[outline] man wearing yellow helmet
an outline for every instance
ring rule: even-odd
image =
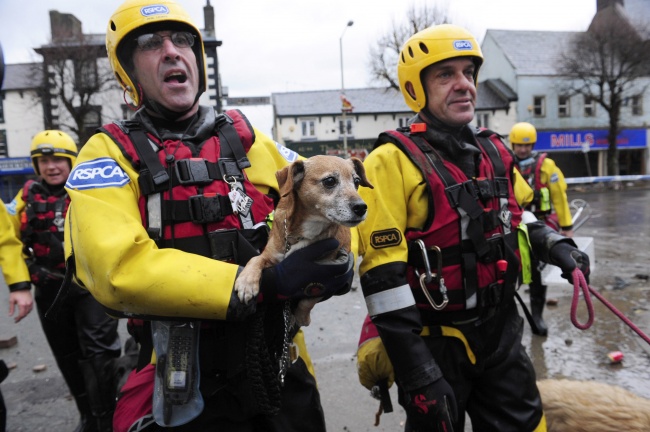
[[[332,262],[318,259],[339,246],[333,238],[308,247],[263,272],[260,295],[253,301],[242,304],[232,289],[242,266],[266,245],[271,214],[279,196],[275,173],[300,157],[252,127],[241,111],[233,110],[217,115],[212,107],[200,106],[197,99],[207,89],[202,35],[185,10],[174,0],[128,0],[118,7],[109,21],[106,38],[108,57],[119,83],[138,110],[132,120],[105,125],[82,149],[66,186],[72,201],[66,228],[66,252],[72,269],[76,263],[76,276],[112,315],[131,318],[132,330],[141,344],[139,364],[122,389],[114,418],[115,432],[131,430],[317,432],[325,430],[324,416],[301,331],[291,322],[291,308],[297,299],[313,295],[328,297],[348,292],[353,274],[352,253]]]
[[[515,160],[517,168],[527,182],[534,191],[534,197],[532,202],[525,207],[538,218],[557,231],[568,237],[573,237],[573,223],[566,192],[567,186],[562,172],[552,159],[545,153],[540,153],[533,150],[537,139],[537,132],[534,126],[527,122],[519,122],[513,126],[510,132],[509,140],[515,155]],[[529,285],[531,313],[533,322],[531,324],[533,333],[545,337],[548,333],[548,328],[542,317],[546,296],[547,287],[543,283],[538,261],[534,261],[531,266],[532,274],[532,279]]]
[[[407,105],[417,113],[406,128],[382,133],[363,165],[375,189],[360,192],[368,205],[367,220],[358,227],[361,283],[371,321],[364,324],[359,360],[378,364],[359,364],[361,383],[370,388],[387,373],[382,356],[390,358],[399,390],[399,400],[407,412],[406,431],[464,430],[466,412],[471,419],[474,430],[525,431],[546,431],[533,365],[521,345],[522,323],[514,299],[520,264],[518,230],[526,226],[534,254],[561,267],[567,278],[576,267],[588,274],[588,257],[577,249],[571,240],[556,233],[534,218],[525,224],[520,204],[529,201],[533,193],[514,168],[513,155],[496,133],[468,126],[474,117],[477,79],[483,56],[476,40],[466,29],[450,24],[431,27],[413,35],[402,48],[397,65],[400,87]],[[380,338],[363,337],[374,332],[367,326],[374,325]],[[380,342],[384,345],[368,356],[368,349]]]
[[[64,278],[65,266],[63,238],[64,224],[70,201],[64,187],[77,156],[77,147],[73,139],[66,133],[59,130],[44,130],[34,137],[31,146],[31,160],[39,180],[28,180],[7,208],[17,234],[21,238],[32,283],[35,287],[34,297],[43,330],[62,375],[74,398],[80,414],[80,421],[75,431],[109,431],[114,408],[115,388],[114,377],[109,371],[112,361],[120,355],[121,347],[117,330],[118,322],[107,315],[101,306],[88,291],[74,284],[61,304],[54,319],[45,315],[54,302]]]

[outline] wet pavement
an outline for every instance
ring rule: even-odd
[[[595,321],[590,329],[582,331],[571,325],[570,308],[573,287],[567,283],[551,283],[548,298],[557,300],[557,306],[547,306],[544,316],[549,327],[549,337],[532,336],[527,326],[524,341],[533,360],[539,378],[562,378],[596,380],[621,386],[639,395],[650,398],[650,346],[594,297]],[[588,187],[572,188],[568,199],[585,199],[589,204],[593,214],[575,235],[594,238],[596,261],[590,285],[610,301],[646,334],[650,334],[650,283],[647,278],[650,273],[650,186],[642,188],[625,188],[621,190]],[[305,331],[318,379],[329,432],[360,432],[365,431],[394,432],[403,430],[404,411],[397,405],[394,387],[391,392],[396,412],[382,415],[380,426],[374,426],[378,404],[358,382],[355,357],[360,327],[367,310],[360,289],[317,305],[312,314],[312,323]],[[17,366],[0,386],[8,409],[8,432],[47,431],[72,431],[77,423],[76,410],[49,350],[35,311],[16,326],[6,313],[7,292],[5,286],[0,287],[0,340],[17,335],[18,345],[0,350],[0,358]],[[611,365],[607,354],[613,351],[621,351],[625,357],[621,363]],[[584,301],[579,305],[579,321],[586,321]],[[45,364],[45,372],[35,372],[32,368]],[[521,295],[528,302],[528,296],[522,286]],[[120,331],[125,334],[123,322]]]

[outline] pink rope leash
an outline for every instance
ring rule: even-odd
[[[576,328],[583,330],[590,328],[594,320],[594,311],[590,293],[592,294],[633,330],[646,342],[650,345],[650,338],[645,334],[621,312],[594,289],[588,285],[584,276],[579,268],[575,268],[572,274],[574,285],[574,290],[571,307],[571,321]],[[583,324],[578,321],[577,316],[577,308],[579,299],[579,295],[582,290],[587,308],[588,314],[587,322]]]

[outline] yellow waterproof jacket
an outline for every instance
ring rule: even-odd
[[[0,200],[0,266],[6,282],[11,292],[12,291],[31,289],[30,275],[22,253],[23,245],[18,236],[17,231],[5,205]]]
[[[79,153],[76,166],[100,158],[109,158],[115,161],[130,179],[125,185],[79,190],[65,186],[72,200],[66,220],[65,239],[66,258],[74,252],[76,263],[76,277],[103,306],[129,316],[172,317],[225,320],[238,269],[237,265],[219,261],[171,248],[159,249],[145,230],[138,205],[140,194],[137,171],[108,135],[99,132],[89,140]],[[278,189],[275,172],[290,163],[283,155],[290,151],[279,146],[259,130],[255,130],[256,139],[247,155],[253,167],[245,170],[251,182],[264,193]]]
[[[397,228],[403,236],[408,229],[422,230],[428,215],[427,184],[420,171],[403,151],[391,143],[386,143],[373,150],[365,160],[364,165],[368,179],[376,189],[360,188],[359,193],[364,200],[373,210],[368,212],[368,217],[358,228],[358,254],[364,258],[360,263],[360,275],[364,274],[369,270],[381,265],[396,262],[407,262],[408,252],[408,243],[403,241],[397,246],[386,248],[374,248],[369,245],[373,232],[393,228]],[[514,175],[514,189],[517,202],[524,207],[533,200],[533,192],[516,169]],[[376,193],[377,189],[383,191],[381,197]]]
[[[567,229],[571,228],[573,223],[567,196],[567,185],[563,174],[552,159],[545,157],[542,162],[540,173],[540,182],[548,188],[551,201],[554,209],[557,214],[560,227]]]

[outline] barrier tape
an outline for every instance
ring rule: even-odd
[[[581,177],[565,178],[566,184],[573,184],[596,183],[601,183],[621,181],[621,182],[628,181],[645,181],[650,180],[650,175],[624,175],[622,176],[609,176],[587,177]]]

